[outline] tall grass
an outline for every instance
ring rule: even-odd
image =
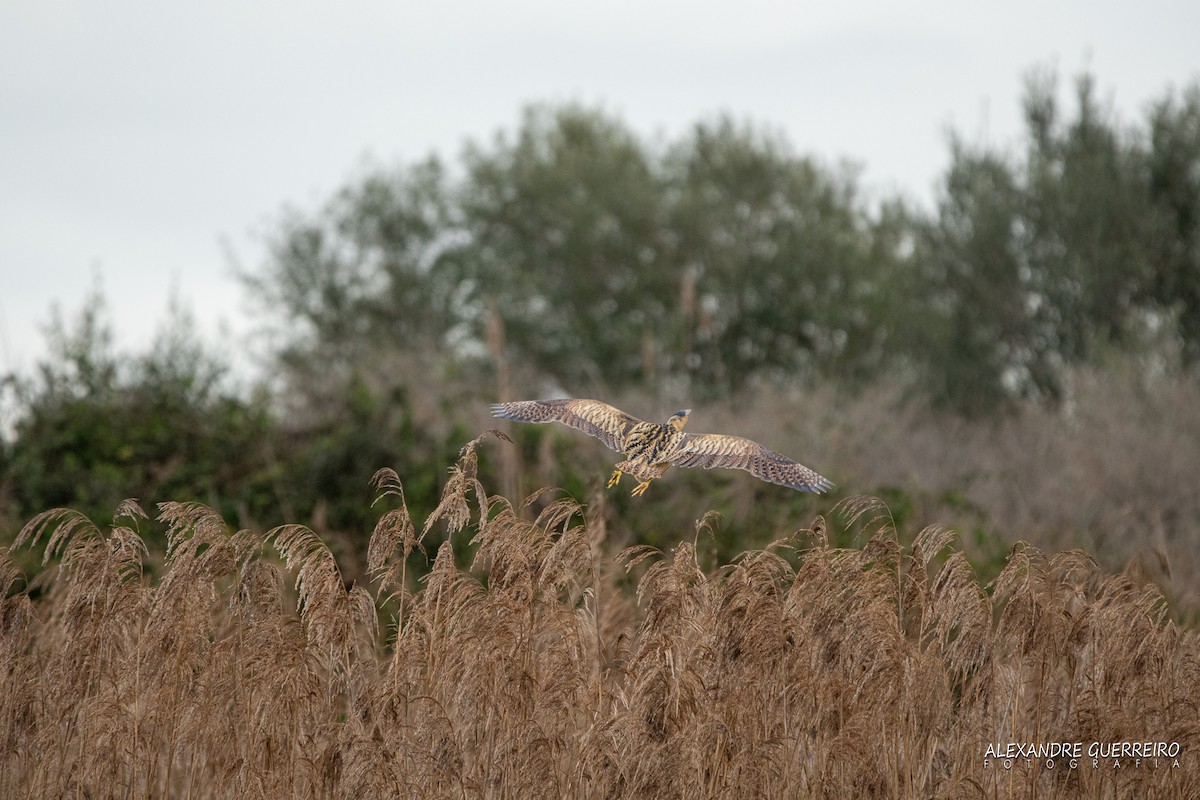
[[[69,511],[49,511],[26,524],[15,547],[44,544],[54,565],[28,586],[5,552],[0,557],[0,797],[360,798],[719,797],[1195,797],[1200,795],[1200,639],[1170,622],[1157,592],[1103,571],[1081,551],[1052,555],[1018,544],[994,585],[982,587],[949,532],[934,527],[904,536],[876,500],[854,499],[843,508],[861,533],[861,549],[836,549],[825,540],[823,520],[713,570],[696,553],[706,518],[668,554],[644,547],[609,553],[603,507],[539,492],[523,505],[488,493],[476,476],[476,441],[465,447],[435,514],[419,525],[406,512],[400,481],[387,470],[376,476],[379,493],[390,505],[370,538],[368,586],[347,586],[326,544],[302,525],[236,533],[204,506],[170,503],[159,506],[171,536],[155,576],[136,528],[144,516],[134,503],[123,503],[107,531]],[[984,762],[988,744],[1147,741],[1179,742],[1178,762],[1056,765]],[[428,550],[433,570],[416,586],[405,564]]]

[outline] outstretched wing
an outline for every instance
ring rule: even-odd
[[[587,399],[563,399],[557,400],[522,401],[496,404],[491,407],[494,416],[521,422],[536,423],[559,422],[599,439],[612,449],[621,452],[623,440],[630,429],[642,421],[604,403]]]
[[[671,460],[673,464],[684,467],[731,468],[746,470],[759,479],[803,491],[821,493],[833,487],[831,482],[814,471],[749,439],[733,436],[714,434],[685,434]]]

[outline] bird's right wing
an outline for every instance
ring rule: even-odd
[[[642,421],[600,401],[585,399],[562,399],[557,400],[522,401],[494,404],[491,409],[494,416],[519,422],[538,423],[559,422],[602,440],[610,449],[621,451],[623,442],[630,429]]]

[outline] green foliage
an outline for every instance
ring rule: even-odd
[[[1153,241],[1152,277],[1147,290],[1151,299],[1175,315],[1186,359],[1193,364],[1200,362],[1200,85],[1192,85],[1177,103],[1175,96],[1168,96],[1155,105],[1150,114],[1149,147],[1147,167],[1151,200],[1156,214]]]
[[[1076,117],[1065,125],[1058,124],[1053,78],[1031,79],[1025,105],[1030,139],[1026,162],[1024,223],[1030,240],[1025,246],[1033,288],[1053,322],[1051,348],[1069,362],[1086,358],[1094,340],[1122,343],[1138,320],[1139,287],[1146,286],[1150,271],[1152,214],[1142,141],[1125,135],[1097,104],[1093,78],[1085,75],[1078,80]]]
[[[668,240],[673,243],[671,262],[682,266],[682,337],[675,349],[693,385],[729,395],[758,376],[777,377],[852,374],[877,370],[888,333],[885,315],[878,312],[891,293],[889,284],[897,262],[894,250],[880,245],[887,223],[873,221],[860,203],[852,172],[830,173],[809,159],[792,156],[784,140],[722,120],[713,125],[697,125],[690,138],[676,146],[667,161],[671,176]]]
[[[597,111],[569,106],[529,108],[517,133],[465,149],[463,178],[451,185],[434,166],[366,177],[361,188],[348,187],[316,219],[286,218],[263,272],[250,278],[250,289],[287,321],[302,321],[310,337],[293,341],[283,355],[294,370],[331,352],[360,365],[385,349],[424,348],[450,361],[506,358],[539,376],[582,393],[675,381],[692,397],[724,397],[757,379],[786,380],[869,374],[882,363],[888,338],[887,306],[904,236],[896,212],[873,218],[860,202],[852,172],[832,172],[793,154],[781,139],[724,119],[698,126],[684,139],[659,153],[635,136],[622,122]]]
[[[149,353],[124,361],[113,352],[111,331],[102,297],[94,292],[71,327],[57,316],[48,331],[49,354],[34,378],[8,377],[17,409],[3,478],[17,508],[26,513],[67,505],[98,519],[126,497],[197,499],[240,517],[262,511],[270,502],[265,475],[264,444],[269,424],[264,404],[240,399],[225,382],[226,366],[211,358],[195,340],[192,318],[177,306]]]
[[[397,383],[384,391],[373,390],[361,376],[354,374],[338,392],[346,401],[302,422],[275,422],[282,473],[280,478],[281,512],[293,509],[321,531],[354,535],[369,531],[376,520],[368,508],[372,475],[381,467],[390,467],[412,478],[406,481],[406,498],[413,508],[425,514],[435,506],[445,477],[434,465],[451,459],[468,436],[461,427],[425,427],[415,422],[407,388]]]
[[[262,271],[242,276],[263,307],[280,316],[286,340],[279,347],[279,358],[292,370],[302,370],[315,353],[338,364],[358,359],[377,342],[387,342],[392,348],[427,347],[443,340],[453,323],[454,286],[443,279],[441,255],[453,234],[443,168],[435,158],[394,173],[378,171],[343,189],[312,218],[292,209],[286,213],[268,244],[270,256]]]
[[[970,152],[957,142],[937,218],[924,225],[917,254],[926,290],[914,352],[921,353],[926,375],[925,385],[933,398],[975,410],[982,406],[993,407],[1007,396],[1007,388],[1043,389],[1033,376],[1044,374],[1053,355],[1027,311],[1029,271],[1024,268],[1018,235],[1021,197],[1007,164],[995,156]]]
[[[1054,74],[1035,71],[1026,83],[1024,147],[1012,153],[951,138],[951,160],[935,212],[923,214],[887,197],[867,202],[851,169],[832,170],[793,152],[781,136],[723,118],[697,125],[679,140],[652,146],[610,114],[573,105],[527,108],[517,130],[465,148],[460,170],[446,171],[434,160],[407,169],[371,172],[310,219],[293,212],[283,220],[264,269],[248,278],[250,287],[294,331],[280,355],[289,370],[362,368],[386,353],[420,349],[442,365],[519,365],[521,376],[582,395],[649,386],[701,400],[729,397],[752,385],[868,380],[889,373],[912,379],[930,397],[962,412],[986,413],[1007,407],[1017,398],[1061,399],[1063,370],[1113,348],[1135,350],[1166,339],[1193,362],[1200,354],[1200,86],[1155,105],[1144,127],[1126,127],[1099,102],[1092,76],[1078,78],[1072,114],[1060,110]]]
[[[1181,107],[1169,97],[1152,111],[1148,132],[1124,129],[1096,100],[1094,79],[1086,74],[1077,80],[1074,118],[1061,120],[1054,76],[1036,72],[1029,80],[1024,105],[1027,126],[1025,154],[1019,158],[952,139],[952,157],[936,215],[918,224],[918,245],[913,265],[921,303],[921,323],[909,338],[932,396],[966,412],[988,412],[1026,395],[1056,402],[1063,393],[1062,376],[1066,366],[1090,361],[1108,349],[1142,349],[1176,319],[1178,329],[1165,331],[1194,360],[1197,350],[1197,282],[1200,271],[1200,234],[1195,214],[1200,205],[1200,88],[1188,92]]]
[[[382,466],[393,466],[409,476],[407,494],[412,507],[425,513],[436,505],[443,477],[434,465],[451,459],[468,434],[460,425],[428,428],[414,422],[412,405],[402,382],[375,389],[355,374],[343,385],[332,379],[326,388],[331,399],[321,408],[310,405],[302,418],[285,420],[262,391],[243,399],[229,380],[227,366],[198,339],[190,313],[174,304],[163,329],[144,354],[117,354],[112,347],[111,327],[102,295],[95,291],[70,325],[57,317],[48,330],[49,352],[34,378],[6,377],[14,423],[0,462],[0,493],[8,499],[0,523],[0,541],[9,539],[23,520],[52,507],[71,507],[96,520],[129,496],[149,506],[166,500],[203,502],[244,526],[279,524],[291,514],[310,521],[324,532],[369,532],[375,521],[368,502],[371,475]]]
[[[513,142],[498,136],[493,148],[469,147],[464,158],[467,176],[458,193],[465,237],[453,255],[460,264],[466,320],[477,340],[484,338],[484,311],[493,307],[503,322],[505,339],[521,362],[570,385],[582,386],[601,381],[614,386],[645,376],[642,341],[673,308],[678,270],[664,257],[660,219],[664,188],[642,144],[618,121],[570,105],[561,109],[529,108]]]

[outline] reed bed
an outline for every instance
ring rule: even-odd
[[[696,549],[712,519],[702,519],[670,553],[637,546],[613,555],[606,544],[604,507],[542,490],[521,505],[488,493],[476,478],[478,439],[465,448],[436,511],[423,522],[409,517],[398,476],[383,469],[375,485],[387,507],[369,541],[369,585],[347,585],[328,546],[305,526],[236,532],[204,505],[164,503],[157,512],[170,530],[165,554],[149,553],[136,529],[146,516],[134,502],[123,503],[106,530],[66,509],[44,512],[25,526],[13,548],[44,546],[51,566],[28,583],[6,551],[0,556],[0,798],[731,798],[1200,797],[1200,643],[1195,632],[1178,628],[1155,589],[1102,570],[1083,552],[1048,553],[1017,544],[996,581],[982,586],[948,530],[897,531],[881,503],[861,497],[842,506],[862,537],[859,549],[832,548],[822,518],[726,565],[706,568]],[[1091,745],[1147,741],[1174,744],[1173,758],[1086,758]],[[1080,743],[1079,761],[994,757],[1007,746]],[[417,582],[409,566],[425,552],[433,568]]]

